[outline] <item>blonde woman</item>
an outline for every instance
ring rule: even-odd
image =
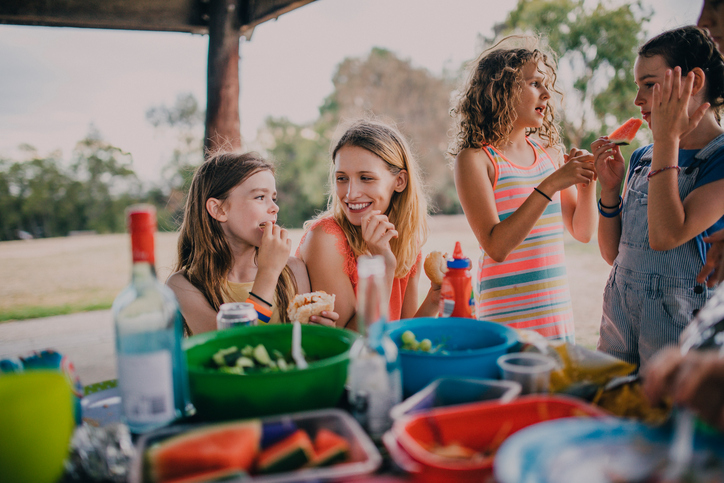
[[[418,285],[422,264],[421,249],[428,236],[427,203],[420,178],[419,167],[402,135],[393,126],[377,121],[359,120],[349,127],[334,147],[330,169],[331,192],[327,211],[305,224],[306,231],[296,255],[307,264],[312,290],[322,290],[336,295],[335,311],[340,315],[335,325],[355,329],[357,272],[356,261],[361,254],[380,255],[385,259],[390,290],[389,319],[394,320],[416,316],[431,316],[436,314],[441,287],[433,284],[421,306],[418,302]],[[323,322],[332,325],[329,320]]]

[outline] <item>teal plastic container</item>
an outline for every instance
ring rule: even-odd
[[[305,370],[293,369],[289,371],[242,375],[223,373],[211,367],[210,360],[218,350],[236,346],[240,349],[245,346],[263,344],[270,354],[275,349],[286,354],[291,350],[292,324],[286,325],[261,325],[210,332],[192,336],[183,342],[187,360],[191,397],[199,419],[211,421],[245,418],[333,407],[338,403],[344,389],[349,361],[349,351],[358,334],[347,330],[313,325],[302,326],[302,347],[310,366]]]
[[[519,341],[515,330],[501,324],[466,318],[449,318],[425,318],[405,319],[387,324],[387,332],[400,349],[400,358],[402,370],[403,396],[408,397],[417,392],[436,379],[447,376],[468,377],[488,379],[500,379],[499,369],[496,361],[499,356],[518,349]],[[402,349],[401,335],[409,329],[415,334],[417,340],[430,339],[434,348],[442,343],[442,350],[432,353]]]

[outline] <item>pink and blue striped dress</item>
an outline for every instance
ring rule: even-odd
[[[532,230],[522,243],[511,252],[504,262],[497,263],[483,250],[478,265],[477,282],[475,286],[476,314],[478,319],[506,324],[513,328],[534,330],[550,339],[564,339],[574,342],[574,323],[564,255],[563,230],[560,197],[558,191]],[[535,153],[535,163],[529,167],[520,167],[508,160],[492,146],[486,146],[484,150],[495,166],[495,182],[493,187],[498,214],[501,221],[515,212],[539,184],[555,170],[556,166],[545,150],[532,140],[527,139]]]

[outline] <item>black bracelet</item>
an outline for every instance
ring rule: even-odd
[[[603,208],[612,210],[617,208],[621,205],[622,201],[622,197],[620,195],[619,198],[619,203],[618,201],[617,205],[611,206],[604,205],[601,203],[601,199],[599,197],[599,205]]]
[[[622,202],[622,198],[617,207],[612,207],[616,210],[612,212],[607,212],[603,211],[603,208],[605,208],[601,203],[600,199],[599,197],[598,204],[598,210],[601,216],[602,216],[606,218],[613,218],[619,215],[622,211],[623,206]],[[611,209],[613,208],[609,208],[607,209]]]
[[[552,198],[543,192],[537,187],[532,188],[537,192],[543,196],[551,202],[553,201]]]
[[[249,295],[254,297],[265,304],[270,307],[272,307],[272,304],[267,301],[259,296],[250,291],[249,294]]]

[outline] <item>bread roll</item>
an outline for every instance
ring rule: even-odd
[[[334,311],[335,294],[328,294],[323,291],[317,291],[303,294],[299,294],[294,297],[290,303],[287,311],[290,321],[298,321],[303,324],[308,324],[311,316],[315,315],[319,315],[324,311]]]
[[[444,275],[447,270],[447,266],[446,261],[447,253],[444,254],[438,251],[433,251],[426,256],[424,264],[424,269],[426,274],[431,281],[437,285],[441,285],[443,280]]]

